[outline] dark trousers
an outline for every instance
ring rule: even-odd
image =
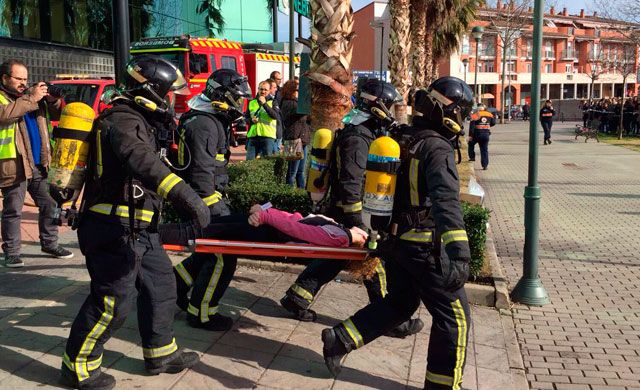
[[[551,137],[551,131],[553,122],[549,121],[541,121],[541,123],[544,133],[544,140],[549,140]]]
[[[175,279],[172,272],[172,265],[159,240],[159,234],[143,230],[137,234],[137,239],[133,242],[126,228],[119,225],[106,223],[86,214],[77,233],[80,247],[86,258],[86,264],[91,278],[90,293],[81,308],[72,325],[63,361],[77,376],[79,381],[86,380],[99,368],[103,352],[103,345],[124,322],[133,304],[133,300],[137,293],[138,328],[142,339],[143,355],[145,359],[165,357],[178,351],[172,328],[176,295]]]
[[[340,260],[313,260],[298,277],[295,282],[289,289],[287,293],[296,303],[301,308],[308,308],[311,304],[318,291],[325,285],[337,277],[340,272],[346,268],[349,262]],[[387,295],[387,282],[386,271],[382,263],[377,266],[374,276],[364,282],[370,302],[377,302]],[[403,321],[410,317],[407,316]]]
[[[55,203],[49,194],[49,186],[47,182],[47,173],[45,168],[39,165],[33,171],[33,175],[32,179],[7,187],[1,189],[3,197],[3,206],[1,224],[2,248],[5,254],[10,255],[19,255],[21,246],[21,217],[27,190],[39,209],[38,222],[40,243],[42,247],[53,248],[57,247],[58,233],[58,226],[53,223],[53,211]]]
[[[489,163],[489,157],[488,146],[490,137],[490,133],[483,132],[481,133],[475,133],[472,138],[472,139],[468,144],[468,154],[470,160],[475,160],[475,145],[478,144],[480,149],[481,159],[481,164],[483,168],[487,167]]]
[[[341,339],[358,348],[374,340],[412,315],[422,301],[433,318],[428,349],[425,388],[432,389],[442,388],[449,389],[460,384],[466,356],[466,348],[470,323],[470,311],[464,287],[452,292],[443,288],[443,271],[448,265],[449,261],[435,259],[431,253],[431,246],[406,243],[396,246],[392,257],[387,263],[389,293],[382,300],[371,303],[340,324],[336,328]]]
[[[237,267],[237,256],[199,253],[195,253],[174,267],[174,271],[178,295],[185,295],[193,287],[187,312],[199,318],[201,322],[209,322],[209,317],[217,313],[219,302],[229,285]],[[213,225],[215,225],[218,218],[230,215],[230,210],[223,200],[209,207]],[[246,223],[246,215],[238,220],[243,228]],[[224,229],[224,222],[217,224]]]

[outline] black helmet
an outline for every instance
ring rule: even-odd
[[[171,91],[176,94],[189,95],[189,90],[187,84],[181,72],[175,65],[159,56],[149,55],[137,55],[128,62],[124,79],[125,87],[124,94],[127,95],[142,106],[151,111],[158,109],[165,111],[169,109],[165,96]]]
[[[438,131],[443,130],[445,137],[452,138],[462,132],[463,124],[464,119],[469,115],[474,103],[473,93],[471,89],[465,82],[460,79],[455,77],[448,76],[440,78],[435,81],[425,90],[418,90],[414,97],[414,118],[420,118],[433,124]]]
[[[228,69],[220,69],[213,72],[207,80],[205,88],[202,93],[194,97],[188,102],[188,106],[193,109],[201,111],[221,113],[225,114],[233,121],[242,117],[242,112],[244,99],[251,98],[251,90],[247,81],[247,77],[241,75],[234,70]]]
[[[402,96],[392,84],[376,79],[366,79],[358,88],[356,95],[356,107],[364,111],[370,112],[373,107],[381,109],[386,113],[388,113],[392,106],[397,103],[401,103],[403,100]]]

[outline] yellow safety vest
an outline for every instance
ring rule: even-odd
[[[19,123],[15,122],[8,125],[0,125],[0,160],[7,159],[12,159],[17,157],[17,150],[15,140],[15,136],[18,124]],[[7,99],[4,95],[0,93],[0,104],[6,106],[11,102]]]
[[[259,104],[257,99],[254,99],[249,102],[249,111],[252,117],[258,117],[258,122],[252,124],[248,133],[247,134],[247,138],[258,136],[267,137],[275,139],[276,137],[276,119],[271,118],[263,108]],[[265,104],[272,108],[273,101],[269,99]]]

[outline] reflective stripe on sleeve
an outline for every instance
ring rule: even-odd
[[[338,201],[337,206],[340,207],[343,211],[345,213],[353,213],[357,212],[362,211],[362,202],[358,202],[353,204],[345,205]]]
[[[452,242],[457,241],[468,241],[468,239],[467,234],[465,230],[452,230],[446,232],[442,234],[442,241],[444,245],[447,245]]]
[[[158,187],[156,193],[165,199],[169,193],[175,185],[176,185],[183,180],[180,177],[172,173],[168,174],[161,182]]]
[[[432,231],[425,231],[419,232],[415,229],[411,229],[400,236],[400,240],[423,243],[432,243]]]
[[[202,199],[204,203],[208,206],[210,206],[217,203],[218,202],[222,199],[222,194],[216,191],[215,193]]]

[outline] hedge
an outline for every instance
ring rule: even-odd
[[[273,207],[291,212],[296,211],[304,214],[310,212],[312,204],[306,191],[298,189],[286,184],[286,161],[279,158],[270,158],[239,162],[228,165],[229,183],[226,191],[232,211],[245,214],[253,204],[260,204],[271,202]],[[470,279],[475,279],[483,268],[486,234],[486,226],[491,212],[479,205],[474,205],[462,202],[462,208],[471,251]],[[165,209],[163,221],[177,221],[176,213],[170,207]]]

